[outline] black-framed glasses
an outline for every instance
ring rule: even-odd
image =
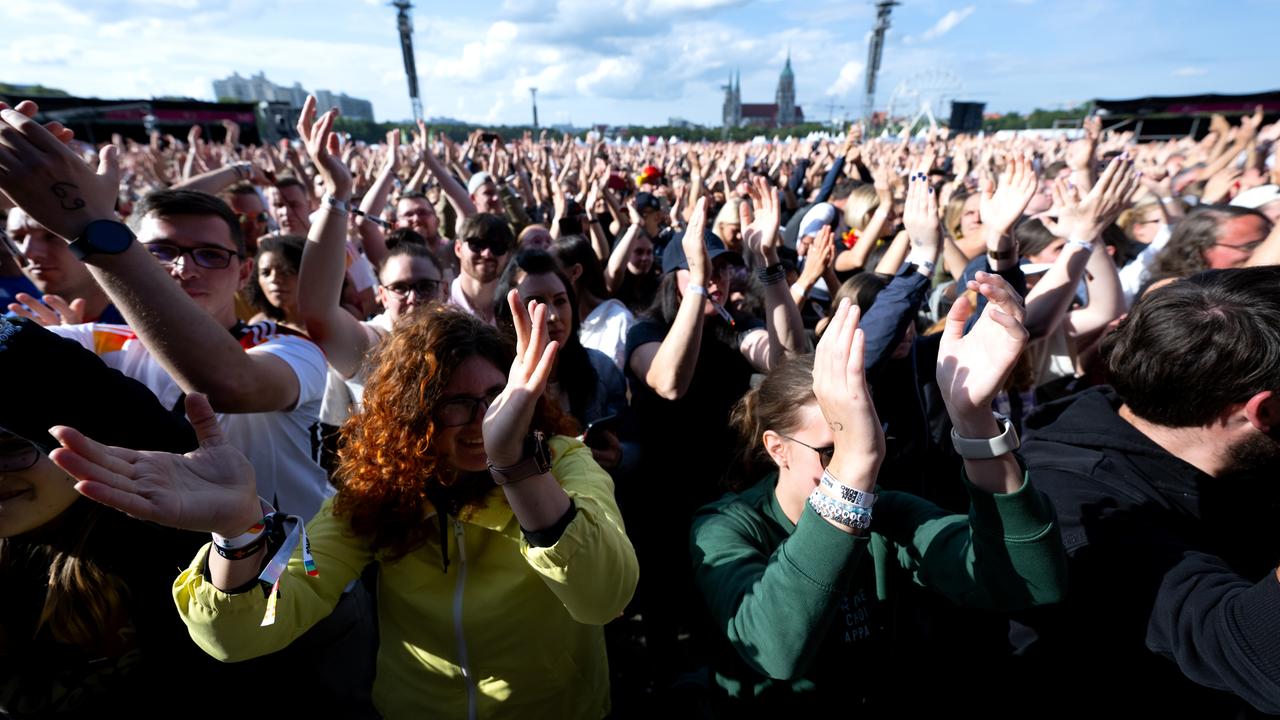
[[[466,396],[452,398],[440,404],[435,410],[435,420],[444,427],[454,427],[468,425],[476,419],[478,413],[486,411],[501,393],[499,389],[480,397]]]
[[[230,265],[232,257],[242,257],[238,253],[224,248],[213,246],[203,246],[192,248],[184,248],[164,243],[148,243],[143,246],[162,264],[171,265],[184,255],[189,256],[196,265],[209,269],[224,269]]]
[[[472,252],[478,255],[482,253],[485,249],[489,249],[494,256],[501,256],[507,254],[510,249],[510,244],[503,240],[493,241],[486,238],[466,238],[465,241]]]
[[[834,446],[815,447],[791,437],[780,434],[783,438],[801,445],[813,451],[818,454],[821,466],[825,469],[832,459],[835,450]]]
[[[442,281],[430,279],[420,279],[412,282],[396,282],[382,286],[391,294],[401,299],[407,298],[411,292],[419,299],[436,297]]]
[[[0,426],[0,473],[10,473],[24,471],[34,466],[41,456],[41,450],[31,441]]]
[[[1233,244],[1218,242],[1212,244],[1216,247],[1225,247],[1246,252],[1252,252],[1262,245],[1266,238],[1237,245]]]

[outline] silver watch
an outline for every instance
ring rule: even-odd
[[[1011,421],[1005,416],[999,413],[993,413],[997,421],[1002,427],[1002,433],[992,438],[965,438],[959,435],[953,427],[951,437],[955,450],[962,458],[972,460],[991,459],[1017,450],[1020,446],[1020,441]]]

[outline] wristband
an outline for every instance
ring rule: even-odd
[[[322,203],[332,211],[336,211],[342,215],[348,215],[351,210],[350,202],[337,199],[331,195],[326,193],[322,199]]]
[[[960,436],[953,427],[951,433],[952,443],[957,453],[964,459],[971,460],[992,459],[1017,450],[1020,446],[1020,440],[1009,418],[999,413],[993,413],[998,423],[1004,427],[1000,435],[990,438],[965,438]]]
[[[213,548],[218,555],[228,560],[234,561],[244,559],[253,556],[267,544],[269,534],[264,532],[258,535],[256,539],[250,544],[234,549],[225,548],[216,542],[212,543]]]
[[[252,167],[251,163],[245,162],[231,164],[231,167],[241,181],[249,180],[252,176]]]
[[[762,267],[757,269],[757,276],[761,284],[766,285],[770,285],[785,281],[785,267],[780,263],[776,263],[767,267]]]
[[[241,549],[258,543],[265,537],[266,517],[275,512],[274,507],[259,496],[260,505],[263,513],[263,519],[258,521],[242,534],[230,538],[222,536],[217,533],[212,533],[213,544],[218,548],[229,551]]]
[[[1091,252],[1094,248],[1094,242],[1090,240],[1083,240],[1071,235],[1066,242],[1066,246],[1077,246]]]
[[[817,514],[826,519],[854,530],[862,531],[867,529],[870,525],[872,517],[870,510],[858,507],[849,503],[832,498],[816,489],[809,495],[808,502]]]
[[[926,275],[932,275],[936,266],[936,260],[930,259],[925,251],[919,251],[913,250],[906,259],[906,262],[910,263],[919,268],[924,269]]]
[[[860,491],[841,483],[828,471],[825,469],[820,481],[822,487],[834,492],[838,492],[842,500],[858,508],[870,510],[876,502],[878,496],[874,493]]]
[[[709,294],[706,289],[706,288],[700,285],[689,283],[685,289],[685,295],[696,294],[709,299]]]

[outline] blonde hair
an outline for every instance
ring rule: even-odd
[[[964,207],[971,193],[964,191],[957,191],[949,200],[943,214],[942,224],[944,229],[953,240],[959,240],[963,238],[962,225],[962,220],[964,212]]]
[[[847,198],[844,212],[845,224],[849,227],[859,231],[863,230],[869,222],[872,215],[879,208],[880,200],[873,185],[865,183],[854,188]]]

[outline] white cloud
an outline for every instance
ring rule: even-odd
[[[1208,71],[1204,67],[1184,66],[1173,71],[1172,75],[1176,77],[1200,77],[1208,74]]]
[[[953,29],[972,14],[976,9],[975,5],[970,5],[958,10],[952,10],[948,12],[941,18],[928,30],[921,34],[920,39],[924,41],[935,39],[944,35]]]
[[[849,61],[842,67],[836,80],[826,91],[827,96],[844,96],[862,84],[865,67],[865,63],[858,61]]]
[[[626,98],[634,95],[640,82],[646,77],[645,69],[637,59],[625,57],[623,58],[606,58],[600,61],[592,71],[578,78],[576,85],[579,92],[588,97],[609,97]]]

